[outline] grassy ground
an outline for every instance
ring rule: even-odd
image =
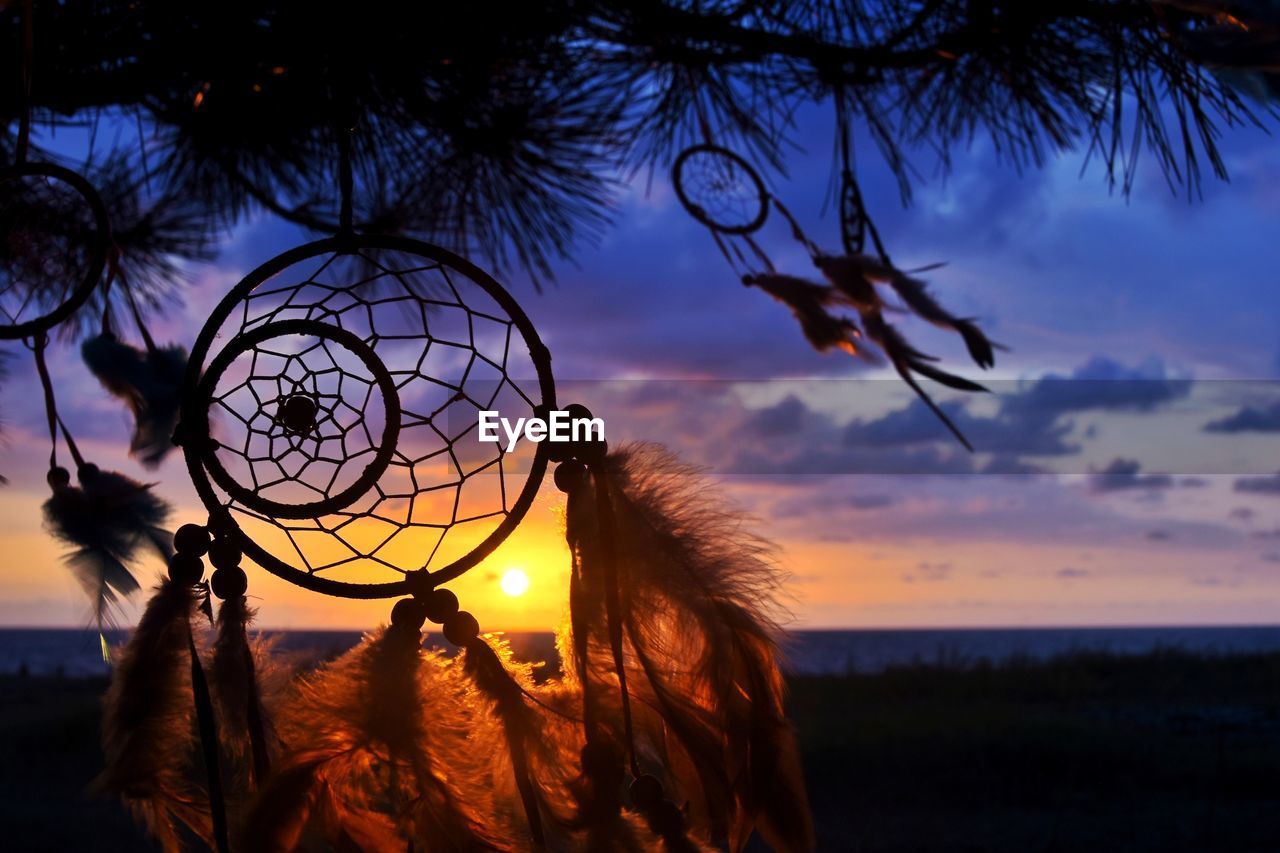
[[[799,679],[793,683],[792,710],[802,741],[823,851],[915,851],[1276,850],[1280,840],[1280,655],[1209,658],[1162,652],[1134,659],[1082,654],[1044,663],[1022,662],[966,669],[917,666],[874,675]],[[100,764],[96,741],[100,683],[13,678],[0,680],[0,822],[9,850],[137,850],[144,844],[120,808],[84,793]]]
[[[1212,659],[1162,652],[1137,659],[1081,654],[1045,663],[1020,662],[965,671],[927,667],[902,668],[877,675],[803,680],[795,683],[792,708],[801,736],[823,850],[920,851],[1277,850],[1280,846],[1280,655]]]

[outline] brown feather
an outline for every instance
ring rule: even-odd
[[[392,826],[398,848],[469,851],[512,849],[503,838],[503,828],[487,824],[480,816],[494,813],[493,794],[483,782],[493,743],[467,738],[472,723],[461,687],[447,664],[422,652],[419,633],[383,628],[336,661],[301,679],[276,719],[282,742],[289,747],[281,766],[261,792],[246,821],[245,843],[256,844],[247,833],[270,822],[277,808],[293,816],[288,831],[275,837],[280,846],[256,846],[260,850],[289,850],[295,839],[316,838],[331,849],[362,844]]]
[[[768,543],[744,531],[742,518],[716,500],[713,490],[699,474],[656,445],[634,445],[611,453],[605,467],[614,516],[627,645],[627,676],[632,696],[640,703],[636,715],[637,750],[643,761],[661,763],[669,769],[667,797],[691,803],[689,818],[693,828],[741,847],[755,825],[768,827],[777,848],[789,851],[812,850],[813,838],[802,780],[790,770],[798,765],[794,739],[783,712],[783,683],[779,662],[776,590],[780,580]],[[588,668],[605,681],[612,666],[600,610],[579,621],[591,630]],[[568,521],[579,531],[591,529],[590,502],[580,501],[571,510],[580,516]],[[594,547],[590,536],[579,533],[578,549],[588,553]]]
[[[180,850],[179,824],[184,824],[203,839],[210,839],[211,829],[206,794],[188,781],[192,771],[193,729],[188,641],[191,614],[195,604],[195,589],[167,580],[161,584],[147,606],[114,671],[105,701],[103,719],[103,743],[106,767],[95,783],[96,788],[120,795],[135,815],[143,821],[165,850]]]

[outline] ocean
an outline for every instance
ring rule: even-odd
[[[1140,654],[1163,648],[1213,654],[1280,651],[1280,626],[1200,627],[826,630],[791,632],[787,646],[788,669],[797,674],[828,675],[877,672],[896,665],[929,664],[959,667],[1018,658],[1043,659],[1070,652],[1097,651],[1121,655]],[[85,629],[0,629],[0,675],[21,673],[78,678],[106,675],[108,667],[102,660],[96,633]],[[354,645],[361,635],[353,631],[268,631],[264,633],[277,638],[278,649],[316,660],[332,658]],[[557,666],[552,633],[516,632],[505,635],[519,659]],[[440,635],[428,635],[427,644],[448,648]],[[108,638],[113,645],[124,641],[124,632],[112,632]]]

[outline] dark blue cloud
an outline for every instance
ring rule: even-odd
[[[1204,431],[1214,433],[1225,433],[1230,434],[1248,432],[1280,432],[1280,402],[1265,407],[1243,406],[1231,415],[1205,424]]]
[[[1175,375],[1158,359],[1151,359],[1135,367],[1130,367],[1104,356],[1097,356],[1068,375],[1050,374],[1036,380],[1019,393],[1002,399],[1002,412],[1008,415],[1029,418],[1055,418],[1065,415],[1090,411],[1128,411],[1149,412],[1163,405],[1188,396],[1193,384],[1191,377]]]
[[[1167,489],[1174,486],[1174,480],[1170,475],[1158,473],[1148,474],[1140,474],[1141,464],[1135,460],[1116,458],[1105,468],[1090,475],[1089,482],[1090,490],[1097,493],[1103,493],[1130,490],[1144,490],[1153,491]]]
[[[964,400],[944,401],[939,405],[979,451],[1008,455],[1056,456],[1073,454],[1079,451],[1079,446],[1066,441],[1072,426],[1038,415],[1008,414],[1003,411],[993,417],[971,415]],[[905,407],[875,418],[853,420],[845,429],[843,439],[845,446],[877,448],[915,445],[939,442],[950,444],[953,440],[935,414],[920,400],[915,399]]]
[[[1273,475],[1239,478],[1234,481],[1233,486],[1234,491],[1238,493],[1280,496],[1280,473]]]

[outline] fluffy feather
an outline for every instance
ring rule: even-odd
[[[418,633],[382,628],[338,660],[300,681],[277,719],[282,741],[289,748],[278,769],[263,787],[242,828],[240,849],[254,851],[306,849],[405,849],[473,851],[511,849],[500,827],[485,824],[479,816],[494,813],[492,793],[483,782],[492,746],[483,739],[468,740],[470,721],[461,686],[448,678],[449,669],[422,652]]]
[[[103,708],[103,744],[106,766],[94,786],[121,796],[135,816],[141,819],[166,851],[180,851],[180,823],[208,842],[212,832],[206,795],[189,782],[193,741],[189,645],[190,619],[195,603],[195,590],[166,579],[149,602],[115,669]]]
[[[757,287],[789,308],[800,325],[810,345],[820,353],[837,348],[857,356],[860,352],[854,341],[861,336],[857,326],[848,318],[832,316],[826,309],[836,301],[830,288],[793,276],[771,273],[748,276],[743,279],[745,284]]]
[[[100,471],[92,464],[80,468],[80,485],[74,485],[51,476],[53,493],[43,506],[46,527],[55,538],[74,549],[66,558],[66,563],[90,597],[98,633],[114,623],[114,612],[120,598],[129,596],[140,588],[132,570],[140,548],[149,547],[166,559],[171,553],[171,537],[162,527],[170,512],[168,505],[154,494],[149,485],[140,484],[120,474]]]
[[[924,282],[873,257],[864,255],[817,256],[815,263],[855,306],[862,307],[867,301],[866,291],[874,292],[873,282],[881,282],[889,285],[907,307],[920,318],[931,324],[960,334],[971,357],[978,366],[988,369],[994,366],[994,350],[1002,347],[991,342],[972,319],[958,317],[945,309],[933,296]],[[883,303],[876,297],[872,297],[875,304],[868,307],[883,308]]]
[[[216,704],[224,753],[233,760],[243,790],[250,790],[266,778],[270,763],[270,756],[277,746],[261,690],[263,662],[270,663],[267,655],[258,653],[248,639],[247,628],[254,615],[243,595],[224,600],[218,611],[217,630],[209,673],[212,693]]]
[[[662,448],[640,444],[609,454],[602,479],[612,505],[627,648],[627,677],[636,705],[636,747],[643,763],[668,769],[667,795],[678,802],[690,801],[689,821],[734,850],[740,850],[755,828],[779,851],[801,851],[813,849],[812,828],[793,736],[784,715],[775,594],[779,579],[768,544],[743,531],[740,517],[716,501],[709,483]],[[594,609],[576,623],[590,631],[585,667],[590,677],[608,680],[611,661],[601,596],[588,590],[576,604]],[[588,585],[599,584],[591,565],[599,546],[591,532],[598,524],[591,501],[572,501],[567,519]]]
[[[188,354],[182,346],[150,347],[144,351],[122,341],[110,332],[87,339],[81,346],[82,359],[105,389],[125,403],[133,416],[135,426],[129,453],[149,468],[155,468],[173,447],[172,436],[178,417],[181,390]]]

